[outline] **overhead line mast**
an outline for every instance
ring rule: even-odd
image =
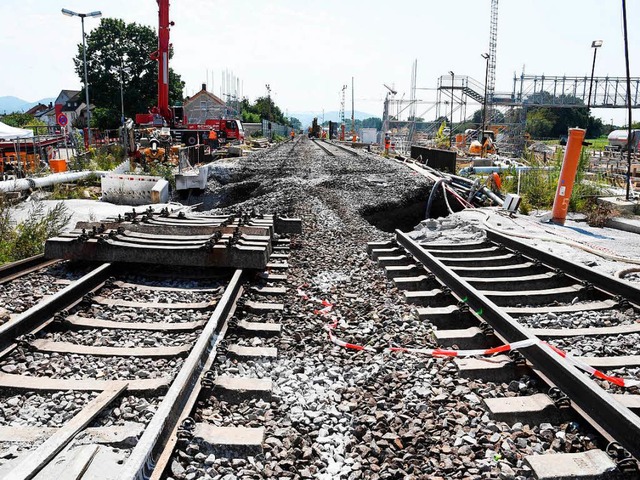
[[[498,0],[491,0],[489,51],[490,56],[489,60],[487,78],[487,119],[491,122],[493,115],[493,99],[495,90],[496,68],[497,33],[498,21]]]

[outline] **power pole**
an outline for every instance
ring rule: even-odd
[[[345,121],[345,93],[347,88],[348,88],[346,84],[342,86],[341,93],[340,117],[341,127],[340,140],[344,141]]]
[[[351,128],[352,139],[352,141],[354,136],[355,138],[355,126],[354,105],[354,77],[352,77],[352,90],[351,94],[352,98],[352,105],[351,120],[351,124],[352,130]]]

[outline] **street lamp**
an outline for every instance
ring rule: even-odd
[[[88,139],[89,144],[91,144],[90,114],[89,97],[88,76],[87,71],[86,48],[85,40],[84,21],[85,17],[89,17],[98,18],[102,16],[101,11],[95,11],[88,13],[79,13],[63,8],[62,11],[63,14],[70,17],[77,16],[81,18],[82,31],[83,49],[84,74],[85,84],[85,93],[86,99]]]
[[[596,59],[597,49],[602,46],[603,42],[602,40],[594,40],[591,46],[594,50],[592,69],[591,74],[589,92],[587,109],[589,110],[591,105],[591,97],[593,81],[595,66]]]
[[[482,126],[479,140],[481,144],[481,158],[485,157],[484,156],[484,144],[486,117],[487,95],[488,71],[490,54],[486,53],[480,54],[486,61],[485,79],[484,90],[484,99],[482,117]]]
[[[447,72],[451,75],[451,106],[450,110],[451,114],[450,125],[450,131],[449,136],[450,144],[450,148],[452,148],[453,130],[453,117],[454,89],[454,72],[451,71]]]

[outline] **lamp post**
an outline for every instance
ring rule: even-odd
[[[87,121],[88,143],[91,144],[90,115],[89,96],[88,76],[87,71],[86,49],[84,25],[84,21],[85,17],[100,18],[102,15],[101,11],[96,11],[88,13],[79,13],[63,8],[62,11],[63,14],[70,17],[77,16],[81,18],[82,31],[83,51],[84,74],[85,86],[85,92],[87,115],[86,117]]]
[[[484,146],[485,128],[486,120],[487,92],[488,74],[489,61],[490,55],[486,53],[480,54],[486,61],[485,79],[484,90],[484,98],[482,116],[482,123],[481,132],[479,138],[481,145],[481,158],[483,158],[485,150]]]
[[[450,130],[449,136],[450,144],[450,148],[452,148],[453,130],[453,111],[454,95],[453,90],[454,92],[454,72],[450,71],[448,72],[451,76],[451,101],[450,114],[451,118],[450,119],[450,126],[449,130]]]
[[[591,105],[591,99],[592,89],[594,74],[596,59],[597,49],[602,46],[603,42],[602,40],[594,40],[591,46],[594,50],[593,60],[590,81],[587,109],[589,110]]]

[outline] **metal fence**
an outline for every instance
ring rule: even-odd
[[[283,137],[288,138],[293,128],[287,126],[281,125],[277,123],[263,119],[262,122],[262,129],[264,137],[269,139],[269,140],[273,139],[273,135],[278,135]]]

